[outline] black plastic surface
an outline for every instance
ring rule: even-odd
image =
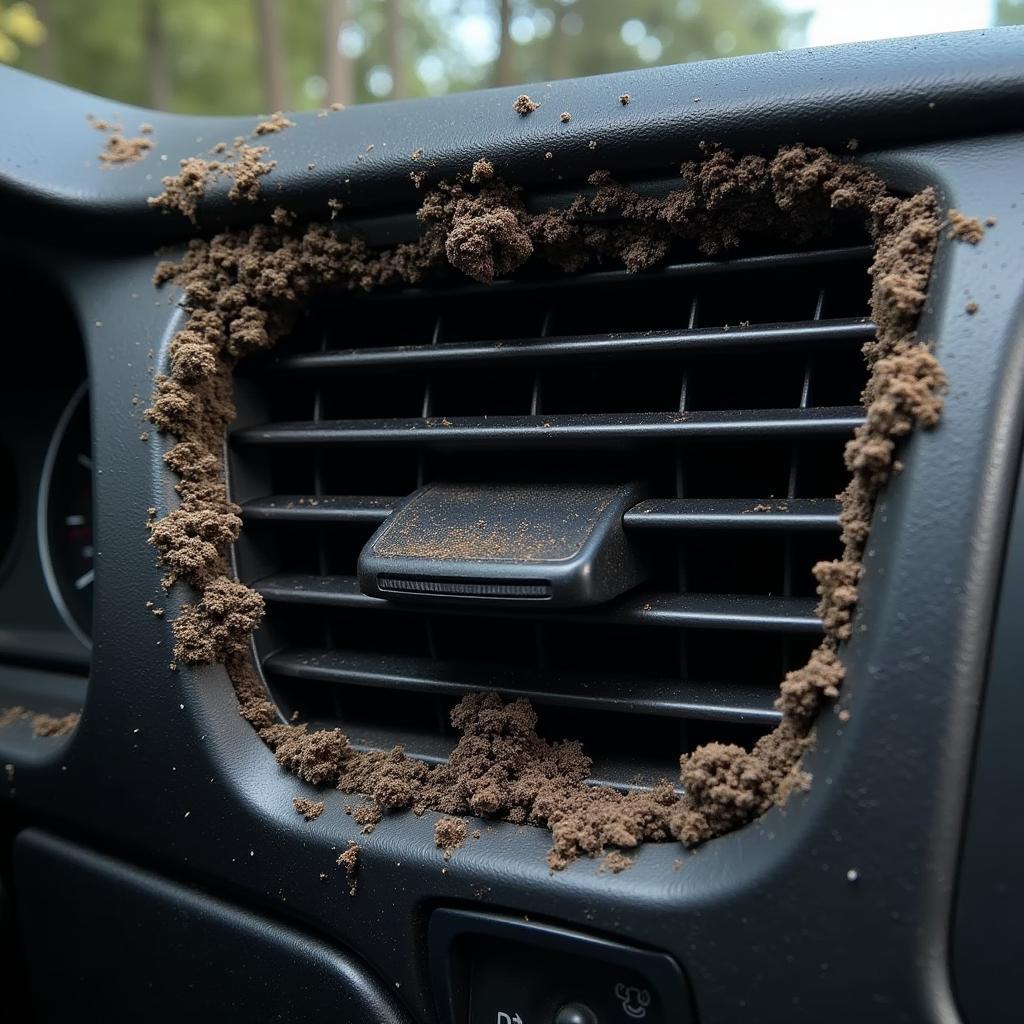
[[[529,920],[515,920],[477,912],[441,909],[431,914],[428,941],[431,969],[441,1024],[531,1024],[554,1021],[562,1008],[576,1004],[591,1011],[602,1024],[622,1024],[636,1019],[652,1024],[687,1024],[694,1020],[691,995],[680,967],[668,956]]]
[[[27,830],[16,837],[14,875],[22,931],[31,968],[35,1011],[40,1022],[99,1021],[161,1022],[202,1021],[320,1021],[332,1024],[403,1024],[406,1020],[384,985],[349,955],[281,924],[39,831]]]
[[[1009,1008],[1019,1005],[1020,956],[1024,948],[1024,817],[1018,811],[1024,804],[1024,766],[1021,761],[1021,730],[1024,719],[1024,519],[1024,477],[1022,473],[1010,534],[980,728],[957,896],[953,952],[955,988],[961,1010],[969,1024],[1006,1021]]]
[[[579,175],[597,166],[660,177],[702,138],[766,147],[794,140],[841,143],[856,135],[868,162],[901,191],[935,185],[942,205],[998,221],[977,247],[943,239],[920,335],[934,342],[951,382],[941,425],[903,446],[904,471],[887,489],[876,513],[844,696],[851,720],[824,715],[808,763],[815,784],[755,824],[684,857],[674,844],[648,845],[623,875],[598,874],[587,860],[555,875],[546,868],[547,832],[496,824],[443,865],[433,840],[435,816],[389,815],[368,838],[344,814],[341,794],[327,792],[325,814],[309,825],[291,809],[292,796],[316,794],[283,771],[241,717],[229,681],[220,667],[169,670],[173,640],[168,620],[191,595],[183,588],[165,599],[143,525],[149,505],[165,512],[176,501],[163,438],[143,443],[133,395],[147,396],[181,318],[172,293],[152,292],[153,246],[189,225],[146,211],[167,154],[170,163],[250,124],[153,117],[160,149],[141,165],[85,172],[103,140],[78,125],[87,110],[102,116],[110,105],[0,68],[5,164],[0,186],[5,232],[32,228],[32,236],[4,243],[21,261],[41,261],[65,284],[82,328],[89,357],[96,466],[96,593],[92,674],[82,723],[64,743],[21,737],[33,752],[25,756],[0,732],[0,762],[14,764],[14,782],[0,777],[4,822],[46,819],[138,862],[163,868],[315,929],[383,973],[412,1018],[434,1020],[425,954],[425,916],[439,902],[487,903],[509,915],[535,914],[664,951],[685,965],[701,1020],[950,1021],[957,1017],[949,982],[950,928],[962,820],[1009,513],[1018,473],[1024,355],[1020,326],[1024,237],[1020,133],[985,134],[1017,124],[1024,94],[1023,33],[1009,30],[723,62],[553,86],[540,111],[573,110],[571,141],[599,143],[573,166]],[[273,140],[281,199],[320,212],[338,179],[350,175],[354,204],[385,213],[384,204],[416,205],[404,154],[437,138],[438,175],[486,151],[498,168],[534,185],[571,169],[540,166],[558,128],[531,119],[507,123],[508,91],[422,103],[385,105],[302,122]],[[358,896],[336,880],[335,857],[350,838],[363,842]],[[244,222],[262,211],[216,199],[208,210]],[[386,142],[389,159],[356,161],[369,141]],[[604,94],[625,88],[635,96],[627,109]],[[144,607],[148,599],[168,608],[162,621]],[[6,704],[7,667],[0,670],[0,704]]]
[[[634,587],[643,577],[643,565],[633,551],[623,529],[623,515],[641,497],[640,485],[596,486],[458,485],[431,484],[416,491],[378,528],[359,554],[358,572],[362,593],[395,600],[452,600],[467,604],[483,601],[507,604],[541,601],[552,606],[581,606],[607,601]]]

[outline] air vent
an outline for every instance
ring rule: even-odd
[[[712,739],[750,743],[777,722],[773,702],[782,673],[802,663],[820,635],[811,566],[837,553],[838,492],[845,483],[842,448],[863,414],[858,399],[867,375],[859,349],[874,333],[867,318],[869,247],[845,247],[676,264],[642,276],[613,271],[502,283],[338,296],[313,308],[289,342],[238,371],[240,419],[231,441],[232,488],[246,519],[238,554],[241,577],[265,595],[269,614],[256,640],[263,671],[282,712],[321,725],[341,724],[358,747],[383,748],[399,743],[428,761],[443,758],[453,741],[447,712],[463,694],[486,689],[530,697],[539,711],[543,735],[580,738],[595,758],[595,777],[627,786],[676,775],[679,754]],[[362,595],[355,576],[359,551],[398,500],[427,483],[583,484],[642,480],[649,496],[624,515],[626,531],[655,567],[642,586],[609,603],[579,608],[410,605]]]

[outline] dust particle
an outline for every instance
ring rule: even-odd
[[[570,122],[572,118],[570,113],[567,110],[561,113],[559,118],[561,123],[566,123]]]
[[[629,93],[624,93],[619,96],[618,100],[621,106],[626,106],[630,103],[631,97]]]
[[[965,303],[965,312],[971,315],[975,314],[979,308],[978,302],[972,300]]]

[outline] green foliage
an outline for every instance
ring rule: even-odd
[[[0,62],[9,63],[16,61],[21,53],[21,45],[38,46],[46,40],[46,28],[38,18],[34,9],[28,2],[17,2],[8,6],[0,3]]]
[[[265,110],[261,40],[255,0],[36,0],[50,37],[45,46],[15,54],[18,65],[100,95],[144,106],[164,102],[169,109],[190,113],[255,113]],[[643,0],[625,5],[606,0],[510,0],[512,35],[506,39],[506,74],[513,81],[541,80],[783,48],[800,42],[807,16],[785,14],[770,0]],[[348,0],[344,37],[360,102],[386,95],[389,53],[402,52],[407,94],[423,95],[493,84],[500,41],[498,0]],[[325,5],[329,0],[279,0],[278,8],[291,109],[313,108],[325,104]],[[400,3],[397,40],[388,38],[388,2]]]
[[[996,11],[996,25],[1019,25],[1024,24],[1024,0],[998,0]]]

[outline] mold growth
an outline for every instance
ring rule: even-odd
[[[176,658],[183,663],[224,662],[234,684],[242,713],[274,752],[279,763],[308,783],[368,795],[367,830],[385,813],[402,807],[544,825],[554,836],[549,864],[560,869],[576,857],[673,838],[689,846],[736,829],[810,783],[800,760],[813,741],[813,722],[825,702],[837,697],[844,675],[839,646],[850,637],[872,510],[879,490],[897,469],[896,444],[916,426],[933,427],[940,416],[945,378],[931,350],[915,336],[941,225],[934,195],[929,189],[909,198],[894,197],[875,173],[821,149],[791,145],[770,156],[743,156],[712,148],[681,167],[681,186],[661,199],[641,195],[603,171],[590,176],[591,189],[562,210],[528,213],[522,191],[499,180],[486,160],[453,183],[442,183],[425,194],[419,212],[421,237],[378,252],[319,223],[294,232],[273,223],[192,242],[180,264],[160,264],[154,281],[178,283],[189,320],[169,346],[170,373],[157,378],[149,418],[177,440],[165,459],[179,477],[180,506],[149,525],[168,586],[182,580],[197,592],[175,621]],[[468,695],[451,712],[461,737],[446,763],[428,767],[402,751],[357,752],[340,729],[316,731],[282,722],[251,662],[249,639],[264,610],[261,597],[229,576],[227,554],[241,527],[238,507],[229,501],[223,480],[223,437],[233,417],[231,374],[238,360],[287,336],[308,297],[321,290],[414,284],[454,270],[486,283],[536,259],[570,273],[601,261],[640,271],[664,260],[674,242],[687,239],[708,255],[720,255],[756,235],[802,243],[827,234],[838,215],[862,221],[874,242],[871,307],[878,334],[863,350],[871,373],[863,395],[867,418],[845,449],[851,479],[841,496],[842,551],[838,558],[815,566],[825,636],[804,667],[785,676],[776,702],[783,720],[751,748],[712,742],[681,758],[679,780],[628,793],[587,784],[591,761],[577,742],[550,742],[536,734],[537,715],[525,699],[506,703],[495,694]],[[164,192],[189,198],[163,202],[192,216],[207,178],[201,175],[191,187]]]

